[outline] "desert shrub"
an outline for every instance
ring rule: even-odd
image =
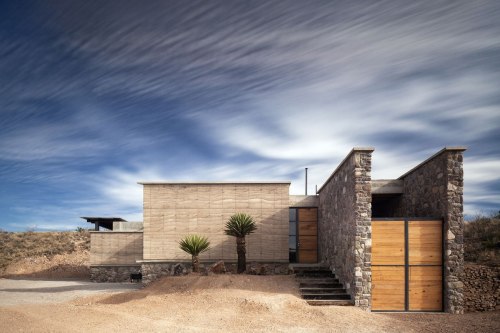
[[[245,272],[246,268],[246,242],[245,237],[250,234],[254,232],[257,228],[256,224],[252,217],[245,213],[236,213],[230,217],[225,226],[225,230],[224,231],[226,235],[233,236],[236,238],[237,249],[238,263],[237,272],[241,273]]]
[[[199,272],[199,254],[200,254],[209,250],[210,243],[207,237],[202,236],[198,235],[188,235],[183,238],[179,243],[180,249],[192,256],[192,262],[193,272]]]
[[[488,216],[480,215],[469,221],[465,222],[464,238],[465,261],[496,265],[500,264],[500,214]]]

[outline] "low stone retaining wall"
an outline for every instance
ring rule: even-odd
[[[191,263],[143,263],[141,267],[143,283],[147,284],[164,276],[176,276],[189,274],[192,270]],[[285,275],[290,273],[288,263],[247,263],[247,274],[258,275]],[[207,275],[213,273],[223,273],[227,272],[235,274],[237,270],[237,263],[230,263],[219,262],[215,263],[200,263],[200,274]]]
[[[464,281],[464,302],[466,312],[472,312],[485,311],[500,310],[500,267],[493,267],[478,265],[466,264],[464,268],[463,283]]]
[[[142,272],[141,271],[141,266],[137,265],[129,265],[127,266],[90,266],[90,281],[95,282],[126,282],[130,281],[130,275]]]

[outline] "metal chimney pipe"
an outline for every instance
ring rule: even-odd
[[[305,171],[305,195],[307,195],[308,179],[307,180],[308,174],[308,169],[306,166]]]

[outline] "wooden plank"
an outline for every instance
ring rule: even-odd
[[[405,261],[405,252],[404,221],[372,221],[372,265],[404,265]]]
[[[299,262],[302,263],[316,263],[317,261],[317,251],[311,250],[299,250],[298,257],[299,255]]]
[[[442,221],[437,220],[435,221],[409,221],[408,227],[409,255],[409,264],[412,265],[424,264],[429,265],[442,265]]]
[[[405,270],[404,266],[372,266],[372,310],[380,310],[405,311]]]
[[[299,231],[299,236],[307,236],[305,235],[312,236],[316,236],[317,234],[317,223],[316,221],[312,222],[304,222],[300,221],[298,225],[299,228],[298,233]]]
[[[299,239],[299,249],[308,250],[317,250],[317,237],[315,236],[301,236]]]
[[[304,222],[316,222],[317,220],[317,208],[302,208],[298,209],[298,217],[299,221]]]
[[[420,311],[442,311],[442,266],[410,266],[409,287],[409,310]]]

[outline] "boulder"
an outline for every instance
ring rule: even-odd
[[[210,271],[216,274],[224,274],[226,273],[226,269],[225,265],[223,261],[218,261],[212,265],[210,269]]]

